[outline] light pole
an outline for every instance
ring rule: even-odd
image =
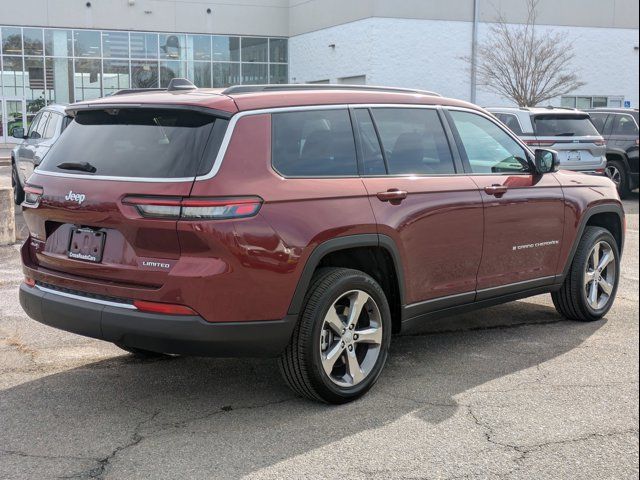
[[[471,73],[470,86],[471,84],[470,99],[471,103],[476,103],[477,72],[477,41],[478,33],[479,11],[479,4],[480,0],[473,0],[473,17],[472,34],[471,57]]]

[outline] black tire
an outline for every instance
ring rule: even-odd
[[[626,198],[631,194],[630,178],[628,169],[624,162],[620,160],[612,160],[607,160],[606,172],[608,177],[612,179],[616,185],[619,194],[621,198]]]
[[[24,200],[24,196],[25,194],[22,186],[19,180],[18,174],[16,170],[16,167],[14,163],[12,163],[12,182],[14,202],[17,205],[21,205]]]
[[[314,400],[334,404],[342,404],[356,399],[365,394],[376,382],[385,364],[390,343],[392,322],[389,306],[384,292],[378,283],[368,275],[358,270],[339,268],[322,268],[314,275],[305,298],[303,309],[289,344],[279,359],[280,370],[288,386],[298,395]],[[380,314],[380,323],[382,327],[382,338],[378,355],[369,373],[360,383],[347,387],[340,386],[333,382],[322,366],[320,341],[325,315],[337,300],[342,296],[353,290],[363,291],[374,301]]]
[[[135,357],[139,359],[146,359],[159,358],[167,356],[167,354],[137,348],[118,343],[113,343],[118,347],[123,350],[129,353]]]
[[[589,226],[585,230],[574,256],[568,273],[560,290],[552,293],[552,300],[557,311],[563,316],[568,319],[587,322],[601,319],[609,310],[614,302],[619,282],[620,268],[620,260],[618,247],[614,238],[608,230],[598,227]],[[614,254],[615,272],[612,292],[604,305],[600,308],[594,309],[588,302],[585,282],[590,254],[597,242],[606,242]]]

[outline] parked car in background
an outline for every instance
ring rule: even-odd
[[[363,395],[378,379],[386,360],[392,332],[409,332],[434,318],[548,292],[561,316],[588,322],[602,318],[613,304],[620,275],[620,257],[624,242],[624,212],[614,185],[608,178],[557,170],[557,152],[543,149],[529,150],[511,131],[478,106],[425,92],[378,87],[315,85],[238,86],[220,90],[200,90],[174,78],[167,91],[121,94],[68,106],[74,120],[30,178],[23,207],[30,236],[21,249],[25,281],[20,288],[20,302],[29,316],[44,324],[113,343],[139,357],[161,353],[230,356],[277,356],[286,382],[300,396],[341,404]]]
[[[595,126],[605,139],[607,163],[605,173],[615,182],[622,197],[628,196],[630,192],[639,187],[639,162],[638,158],[639,142],[639,109],[605,108],[587,109]]]
[[[549,148],[557,151],[562,169],[599,174],[604,174],[606,165],[606,148],[604,139],[592,123],[588,113],[573,109],[549,107],[538,108],[514,107],[489,107],[488,110],[508,127],[528,145],[534,148]]]
[[[11,151],[12,181],[15,204],[20,205],[24,199],[24,187],[28,178],[50,148],[56,141],[71,120],[65,113],[64,107],[59,105],[50,105],[38,111],[26,133],[22,126],[15,126],[12,130],[12,136],[22,141]]]

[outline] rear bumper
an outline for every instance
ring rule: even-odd
[[[296,316],[288,316],[280,320],[248,322],[208,322],[198,316],[183,316],[154,314],[108,305],[103,305],[61,295],[22,284],[19,291],[20,303],[27,314],[33,319],[41,323],[70,332],[132,347],[165,353],[226,357],[261,357],[276,356],[282,352],[288,343],[295,325]]]

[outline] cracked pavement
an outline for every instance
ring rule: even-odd
[[[638,478],[638,194],[626,203],[628,228],[621,283],[615,306],[603,321],[576,324],[559,318],[546,295],[433,322],[423,334],[393,338],[389,362],[375,388],[360,401],[338,407],[315,404],[295,397],[283,384],[274,360],[186,358],[178,357],[140,361],[109,344],[58,331],[29,320],[18,305],[17,287],[22,278],[17,246],[0,247],[0,479],[131,479],[280,478],[355,479],[628,479]]]

